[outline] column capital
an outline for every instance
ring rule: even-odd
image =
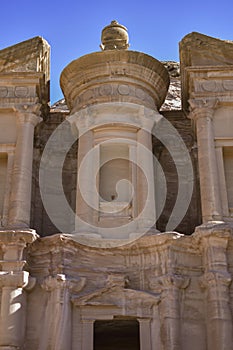
[[[0,263],[4,271],[8,272],[13,271],[17,272],[21,272],[26,262],[23,259],[23,251],[27,245],[31,243],[36,240],[38,236],[34,230],[29,230],[25,231],[21,230],[5,230],[0,232],[0,245],[2,249],[3,255],[3,259]]]
[[[76,293],[80,291],[84,288],[86,282],[86,278],[81,277],[78,279],[71,279],[67,278],[64,274],[58,274],[54,276],[50,276],[52,275],[46,277],[41,284],[41,287],[45,290],[50,292],[58,289],[62,290],[65,289],[69,289],[72,293]]]
[[[35,126],[42,121],[42,118],[40,117],[41,111],[41,104],[39,103],[31,105],[20,105],[16,106],[16,112],[18,116],[18,122],[21,124],[29,123]]]
[[[150,318],[139,318],[141,317],[137,318],[137,321],[141,324],[148,324],[153,320]]]
[[[0,288],[6,287],[11,288],[23,288],[27,286],[29,281],[29,272],[25,271],[22,271],[18,272],[0,272]]]
[[[200,279],[200,286],[203,288],[211,288],[219,286],[220,287],[229,287],[232,281],[232,279],[230,273],[226,272],[221,272],[212,271],[205,273]]]
[[[17,242],[22,243],[29,244],[34,242],[39,236],[34,229],[20,229],[18,230],[6,229],[4,230],[0,230],[0,244],[3,243],[1,244],[17,243]]]
[[[183,289],[187,288],[190,282],[190,278],[189,277],[176,274],[169,273],[158,278],[158,281],[161,286],[165,289],[173,288],[174,287],[178,289]]]
[[[203,99],[190,99],[188,100],[190,113],[189,116],[190,119],[196,120],[200,118],[208,118],[206,117],[212,118],[213,116],[214,110],[218,107],[219,103],[219,100],[217,99],[207,99],[201,98]]]
[[[25,248],[27,244],[31,244],[32,243],[39,237],[35,230],[30,229],[26,230],[9,230],[5,229],[7,230],[1,230],[0,233],[0,246],[2,246],[4,254],[5,255],[8,251],[14,249],[12,248],[17,248],[17,250],[21,251]]]
[[[229,224],[221,221],[212,221],[203,224],[197,227],[196,228],[194,233],[193,236],[197,242],[198,245],[202,244],[203,247],[212,245],[212,246],[216,245],[220,247],[227,249],[228,241],[232,234],[232,229]]]

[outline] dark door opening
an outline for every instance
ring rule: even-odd
[[[123,320],[125,319],[117,320],[101,320],[95,321],[94,326],[94,350],[140,350],[139,328],[139,324],[137,320]]]

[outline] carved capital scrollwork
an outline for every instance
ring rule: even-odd
[[[201,287],[207,289],[205,288],[222,287],[229,287],[232,281],[231,275],[227,272],[219,272],[212,271],[205,273],[200,279],[200,285]]]
[[[190,113],[189,117],[195,120],[203,117],[207,117],[212,118],[214,111],[218,106],[219,104],[219,100],[215,99],[206,99],[202,98],[204,99],[189,99],[188,101],[190,108],[189,107]]]
[[[85,285],[86,281],[86,278],[82,277],[81,277],[77,279],[71,279],[67,278],[64,274],[58,274],[55,276],[49,276],[45,278],[41,284],[41,287],[45,290],[49,292],[59,289],[61,290],[65,289],[69,289],[71,293],[77,293],[83,289]]]
[[[19,124],[30,123],[34,126],[36,126],[38,123],[42,121],[42,118],[40,117],[41,111],[41,104],[39,103],[35,103],[37,104],[27,105],[17,105],[16,107],[18,118],[18,122],[21,123]]]
[[[26,271],[21,271],[19,272],[0,272],[0,288],[6,287],[14,289],[17,288],[24,288],[28,285],[29,281],[29,273]]]
[[[174,287],[178,289],[183,289],[187,288],[190,282],[190,278],[189,277],[175,274],[168,274],[158,278],[158,281],[161,286],[165,289],[173,288]]]

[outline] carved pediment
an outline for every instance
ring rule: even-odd
[[[182,68],[189,66],[210,66],[233,65],[233,42],[217,39],[197,32],[193,32],[185,36],[181,41],[179,46],[180,48],[180,56],[181,64]]]
[[[112,287],[106,287],[95,291],[91,293],[80,296],[76,296],[72,298],[72,300],[75,306],[113,306],[121,308],[135,309],[135,310],[139,307],[146,308],[150,308],[154,305],[158,304],[160,300],[160,294],[153,294],[148,292],[126,288],[123,288],[116,286]]]
[[[0,78],[1,82],[0,91],[0,99],[2,99],[1,103],[17,103],[17,100],[23,100],[24,105],[35,103],[36,98],[39,97],[39,100],[45,107],[49,100],[50,63],[50,47],[46,40],[40,37],[36,37],[1,50],[0,51]]]

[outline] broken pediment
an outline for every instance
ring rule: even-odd
[[[180,53],[181,86],[182,104],[183,111],[189,112],[189,107],[188,100],[191,98],[204,96],[208,97],[211,92],[216,92],[219,96],[217,85],[221,84],[222,79],[232,79],[230,77],[233,64],[233,41],[226,41],[210,37],[199,33],[194,32],[185,36],[181,41],[179,45]]]
[[[181,41],[179,45],[181,69],[188,66],[212,66],[233,65],[233,41],[229,41],[217,39],[197,32],[192,32],[184,37]]]
[[[49,78],[49,71],[50,47],[46,40],[38,36],[15,45],[0,50],[0,73],[19,72],[44,72],[47,76],[47,81]]]
[[[18,97],[33,98],[37,95],[41,104],[46,106],[49,101],[50,65],[50,47],[46,40],[41,37],[35,37],[33,38],[7,48],[0,50],[0,72],[1,88],[0,97],[4,97],[7,99],[4,103],[13,102],[12,98]],[[25,99],[24,103],[26,103]]]

